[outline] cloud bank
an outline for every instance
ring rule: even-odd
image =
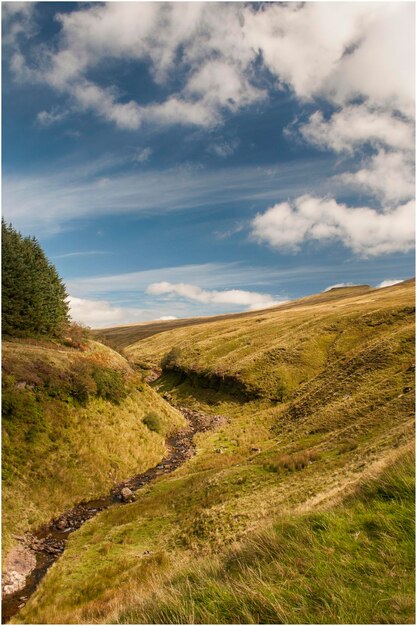
[[[227,304],[245,306],[249,310],[255,310],[269,307],[280,304],[285,301],[276,301],[271,295],[248,291],[234,289],[221,291],[213,290],[205,290],[195,285],[183,283],[172,283],[164,281],[162,282],[150,284],[146,291],[149,294],[157,296],[166,295],[173,295],[206,304]]]

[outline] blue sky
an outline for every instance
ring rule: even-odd
[[[254,309],[324,290],[333,284],[376,284],[414,276],[414,5],[410,3],[252,3],[5,3],[3,7],[3,215],[25,234],[36,235],[68,286],[73,318],[95,327],[170,317],[184,317]]]

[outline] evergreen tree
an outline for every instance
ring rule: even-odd
[[[55,268],[48,260],[37,240],[33,237],[24,237],[3,220],[2,225],[2,331],[4,335],[15,336],[43,335],[56,337],[60,335],[68,322],[68,306],[66,302],[67,295],[64,285]]]

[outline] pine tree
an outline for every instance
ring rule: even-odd
[[[37,240],[33,237],[24,237],[3,220],[2,225],[2,331],[4,335],[13,336],[47,336],[58,337],[68,323],[68,306],[66,302],[67,295],[65,287],[54,266],[49,262]]]

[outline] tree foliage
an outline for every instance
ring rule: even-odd
[[[67,295],[65,287],[54,266],[49,262],[37,240],[33,237],[24,237],[11,226],[6,224],[3,219],[2,224],[2,331],[3,335],[22,337],[27,336],[46,336],[57,337],[68,324],[68,305],[66,301]]]

